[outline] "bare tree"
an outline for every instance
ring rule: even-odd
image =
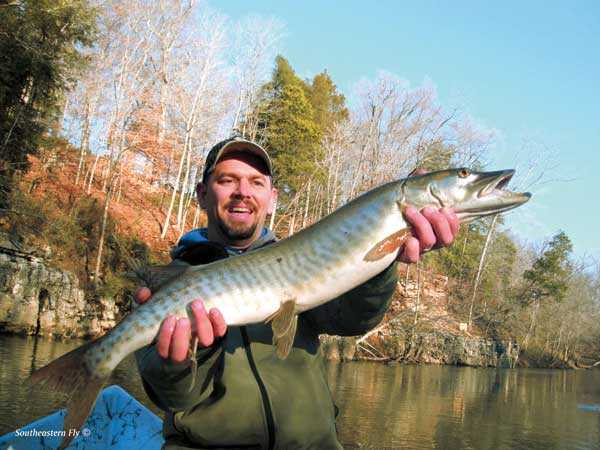
[[[251,138],[255,138],[256,132],[256,118],[251,117],[251,112],[255,110],[255,106],[259,90],[269,77],[273,59],[278,52],[278,45],[282,35],[283,25],[279,20],[272,18],[265,18],[255,15],[246,18],[235,25],[231,48],[232,84],[235,97],[231,129]]]

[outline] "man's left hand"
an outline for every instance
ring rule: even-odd
[[[421,254],[433,248],[445,247],[451,245],[459,231],[459,223],[458,218],[452,209],[446,208],[437,209],[430,207],[423,208],[420,212],[412,206],[408,206],[404,212],[404,216],[407,221],[412,227],[412,235],[404,245],[398,256],[399,261],[407,263],[415,263],[419,261]]]

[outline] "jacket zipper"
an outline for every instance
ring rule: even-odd
[[[268,450],[273,450],[275,445],[275,428],[273,415],[265,385],[260,376],[251,351],[249,338],[245,326],[241,326],[240,329],[242,336],[247,357],[250,367],[258,385],[264,407],[267,422],[268,436]]]

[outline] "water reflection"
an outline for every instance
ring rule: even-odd
[[[374,363],[328,363],[326,367],[332,391],[340,411],[338,426],[340,439],[346,448],[389,449],[401,448],[486,449],[520,448],[525,449],[569,448],[600,448],[600,411],[583,405],[600,405],[600,370],[592,371],[508,370],[462,368],[443,366],[385,366]],[[22,382],[34,368],[39,367],[79,345],[76,341],[61,342],[12,336],[0,336],[0,435],[64,406],[64,400],[54,392],[36,388],[29,393]],[[132,358],[127,358],[116,370],[110,383],[120,385],[153,410],[161,415],[144,393]]]
[[[505,370],[466,368],[440,366],[404,366],[386,367],[373,363],[351,363],[343,365],[329,364],[328,369],[333,391],[341,411],[339,422],[340,437],[346,448],[446,448],[451,449],[546,448],[600,448],[600,415],[584,411],[577,405],[598,403],[600,396],[600,371]]]

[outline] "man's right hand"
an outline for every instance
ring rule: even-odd
[[[207,313],[202,300],[198,299],[191,302],[191,307],[194,317],[195,326],[192,334],[192,326],[189,318],[178,318],[172,315],[166,317],[161,324],[156,345],[158,353],[162,358],[178,363],[185,361],[188,356],[192,335],[198,336],[198,347],[207,347],[213,344],[216,339],[224,336],[227,329],[226,323],[221,313],[217,308],[213,308]],[[146,303],[151,297],[151,291],[146,287],[140,287],[133,297],[138,304]]]

